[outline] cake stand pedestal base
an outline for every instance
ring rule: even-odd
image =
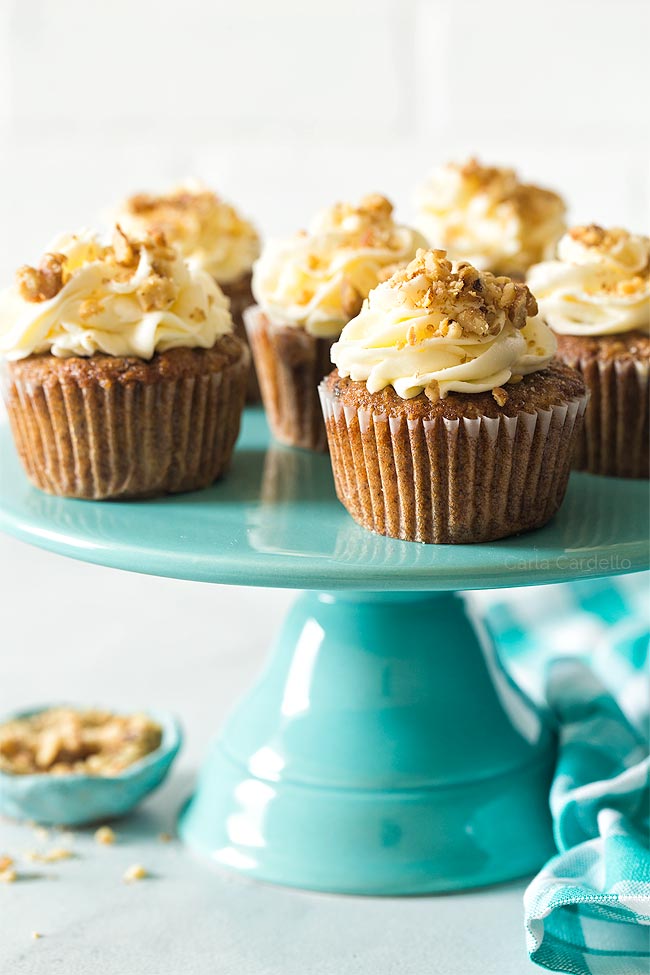
[[[464,601],[455,593],[302,593],[286,619],[264,674],[230,718],[202,770],[196,792],[181,813],[180,835],[192,849],[220,864],[264,880],[310,889],[357,894],[413,894],[462,889],[513,879],[537,870],[554,851],[547,798],[555,759],[555,741],[544,717],[511,681],[478,624],[469,619]]]

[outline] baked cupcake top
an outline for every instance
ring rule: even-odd
[[[619,228],[605,229],[597,225],[573,227],[563,236],[557,247],[557,259],[544,262],[532,267],[528,275],[528,284],[538,299],[540,310],[550,326],[558,333],[580,336],[608,335],[640,330],[650,333],[650,237],[634,234]]]
[[[565,204],[559,195],[549,190],[520,182],[513,169],[481,165],[475,158],[463,163],[451,163],[434,169],[417,194],[418,220],[416,224],[429,240],[431,246],[445,248],[451,258],[467,260],[479,269],[487,269],[497,273],[522,275],[530,265],[551,256],[555,245],[565,228]]]
[[[160,233],[135,240],[116,227],[110,243],[105,243],[90,230],[59,237],[51,244],[38,267],[23,266],[17,271],[14,284],[0,296],[0,354],[11,361],[47,351],[57,357],[90,356],[98,352],[114,356],[152,357],[154,353],[178,347],[211,348],[219,337],[233,329],[227,300],[210,275],[196,267],[190,267]]]
[[[269,242],[254,268],[253,293],[258,303],[275,322],[304,328],[314,336],[337,337],[346,323],[357,314],[364,299],[383,277],[389,276],[397,265],[411,260],[425,241],[416,230],[394,223],[392,203],[383,196],[376,194],[364,197],[358,205],[339,203],[317,214],[307,231],[302,231],[289,240]]]
[[[341,376],[365,383],[369,392],[377,392],[390,385],[405,400],[424,392],[433,401],[451,392],[478,393],[492,390],[497,403],[508,398],[502,386],[547,366],[556,350],[556,339],[538,314],[537,303],[526,285],[479,271],[467,262],[450,262],[443,250],[419,250],[415,259],[371,292],[357,317],[346,326],[332,349],[332,358]]]
[[[183,256],[209,273],[220,283],[229,283],[248,273],[259,253],[259,237],[253,225],[245,219],[229,204],[198,182],[191,182],[159,196],[142,193],[129,197],[119,210],[116,220],[127,232],[140,236],[149,231],[162,231],[170,242],[178,248]]]

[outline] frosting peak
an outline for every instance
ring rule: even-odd
[[[366,382],[369,392],[376,392],[391,384],[402,398],[410,398],[424,391],[431,398],[445,397],[449,392],[483,392],[499,388],[518,377],[545,367],[555,352],[553,335],[537,315],[537,302],[525,285],[478,270],[467,262],[452,263],[441,250],[419,251],[412,262],[375,288],[364,303],[360,314],[347,325],[332,350],[332,359],[342,376]]]
[[[445,247],[453,258],[467,260],[479,268],[510,274],[523,274],[530,264],[548,257],[565,228],[565,206],[560,196],[549,190],[521,182],[513,169],[482,165],[475,158],[463,163],[450,163],[434,170],[417,195],[419,215],[418,226],[434,246]]]
[[[580,335],[601,335],[616,334],[639,329],[650,332],[650,237],[630,233],[622,228],[605,229],[597,225],[574,227],[563,236],[557,246],[557,259],[543,262],[530,268],[527,281],[538,298],[541,311],[551,327],[558,333]]]
[[[222,283],[228,283],[249,272],[259,253],[259,238],[253,225],[242,217],[232,206],[221,199],[214,192],[197,182],[189,182],[165,194],[157,195],[142,193],[132,196],[125,201],[118,213],[117,220],[127,231],[139,235],[154,230],[161,230],[180,251],[183,257],[195,263]]]
[[[254,268],[253,292],[261,307],[280,323],[304,328],[312,334],[330,337],[338,336],[342,328],[360,309],[363,300],[375,285],[394,270],[395,266],[409,261],[425,242],[419,233],[394,221],[392,204],[383,196],[376,194],[364,197],[358,205],[339,203],[318,213],[307,230],[286,241],[269,242]]]
[[[208,348],[233,327],[227,300],[209,275],[197,268],[190,268],[161,232],[139,239],[127,236],[118,225],[109,243],[88,230],[56,238],[38,267],[25,266],[19,269],[13,286],[0,297],[0,353],[9,359],[20,359],[35,353],[49,352],[60,357],[93,355],[96,351],[115,356],[135,356],[148,359],[155,353],[180,346]]]

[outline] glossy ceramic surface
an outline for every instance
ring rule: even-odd
[[[193,849],[219,863],[267,880],[314,889],[367,894],[412,894],[471,887],[516,877],[535,871],[553,852],[548,794],[555,756],[555,741],[544,720],[503,671],[489,643],[479,641],[461,598],[449,593],[400,595],[305,593],[289,615],[262,678],[231,717],[204,765],[197,791],[181,817],[180,834]]]
[[[11,775],[0,772],[0,814],[14,819],[32,821],[47,825],[75,826],[121,816],[129,812],[163,782],[181,745],[182,738],[179,724],[171,714],[157,711],[147,711],[149,715],[162,726],[163,732],[161,746],[142,760],[132,765],[116,776],[60,775]],[[23,713],[3,716],[0,722],[27,715]]]
[[[544,718],[511,682],[465,613],[463,601],[446,590],[534,584],[638,570],[648,566],[648,484],[573,474],[564,506],[550,526],[525,536],[478,546],[426,546],[374,536],[355,524],[335,498],[329,458],[270,444],[262,411],[248,410],[230,476],[207,491],[145,502],[93,503],[52,498],[30,487],[20,469],[7,428],[0,432],[0,529],[52,551],[117,568],[202,581],[321,590],[301,596],[279,637],[266,672],[233,715],[212,750],[179,826],[190,847],[219,863],[263,879],[313,889],[373,894],[407,894],[466,888],[521,876],[537,869],[553,851],[547,800],[556,746]]]
[[[248,409],[230,475],[206,491],[142,502],[79,502],[48,496],[31,487],[18,464],[8,428],[0,428],[0,530],[61,554],[122,569],[201,581],[310,589],[423,590],[485,588],[544,583],[637,570],[648,566],[648,483],[573,474],[561,513],[548,526],[530,534],[482,545],[446,546],[423,545],[375,536],[354,523],[335,496],[328,457],[269,444],[267,428],[261,409]]]

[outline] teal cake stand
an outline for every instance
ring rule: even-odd
[[[573,474],[564,506],[551,525],[528,535],[478,546],[427,546],[374,536],[355,524],[336,500],[328,458],[272,445],[261,410],[248,410],[231,475],[208,491],[144,502],[94,503],[55,499],[30,487],[19,467],[6,426],[0,432],[0,529],[57,553],[117,568],[205,582],[303,589],[277,637],[264,674],[232,714],[211,749],[195,790],[180,816],[180,834],[190,848],[214,862],[261,879],[311,889],[364,894],[411,894],[467,888],[521,876],[536,870],[553,852],[547,796],[555,758],[555,736],[546,715],[530,702],[503,669],[479,621],[472,618],[459,591],[538,584],[642,570],[648,566],[648,484]],[[210,627],[205,640],[228,638]]]

